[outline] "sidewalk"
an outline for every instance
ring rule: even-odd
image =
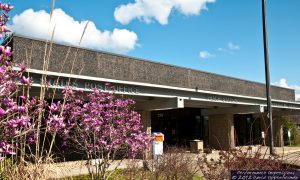
[[[85,161],[77,161],[58,163],[50,164],[45,165],[44,168],[47,169],[49,179],[50,178],[62,178],[67,177],[84,175],[89,174],[89,173],[88,169],[86,165],[87,161],[83,160]],[[121,162],[120,160],[117,160],[112,163],[109,168],[108,171],[110,171],[114,170],[117,165],[119,167],[116,169],[125,169],[130,162],[131,160],[126,159]],[[143,166],[143,161],[141,160],[135,160],[136,164],[136,166],[141,167]]]
[[[48,174],[50,178],[59,178],[84,175],[89,173],[88,169],[86,165],[87,161],[71,161],[73,162],[68,162],[58,163],[46,165],[45,166],[49,174]],[[284,160],[289,164],[291,164],[296,165],[300,167],[300,147],[276,147],[275,150],[278,155],[283,157]],[[120,163],[120,164],[117,169],[122,169],[127,168],[127,167],[131,160],[126,159],[126,160],[121,161],[123,162],[117,161],[113,162],[109,169],[110,170],[114,170],[118,163]],[[270,156],[269,155],[269,148],[265,146],[253,146],[252,148],[252,152],[254,153],[260,148],[261,153],[265,154],[266,152],[266,157]],[[211,159],[218,160],[220,151],[216,150],[213,150],[212,153],[206,154],[207,159]],[[143,161],[141,160],[136,160],[136,164],[139,168],[143,166]],[[236,147],[241,149],[246,152],[249,147],[248,146],[245,146],[241,147]],[[200,154],[189,153],[190,155],[195,157],[196,160],[199,155],[201,156],[202,153]]]
[[[300,152],[300,147],[291,147],[285,146],[283,147],[275,147],[274,150],[275,148],[275,153],[279,155],[291,153],[298,152]],[[258,150],[256,149],[261,148],[261,151],[264,152],[268,153],[269,155],[269,147],[267,146],[251,146],[254,147],[253,151]],[[248,150],[246,149],[250,146],[240,146],[236,148],[242,148],[244,150]]]
[[[300,167],[300,147],[289,147],[285,146],[283,147],[276,147],[274,148],[275,152],[278,156],[282,157],[286,164],[294,165]],[[268,146],[252,146],[252,152],[254,153],[258,151],[259,149],[262,154],[266,154],[266,158],[268,158],[270,154]],[[242,150],[246,152],[249,147],[250,146],[241,146],[236,148],[241,148]]]

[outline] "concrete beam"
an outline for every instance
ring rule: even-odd
[[[143,131],[146,132],[151,133],[151,111],[139,111],[140,115],[141,115],[141,119],[143,127]]]
[[[143,102],[137,102],[136,107],[137,110],[149,111],[156,110],[175,109],[180,108],[184,108],[184,99],[180,97],[175,97],[177,98],[162,99],[158,99],[150,100]]]
[[[300,110],[296,110],[286,109],[281,110],[276,108],[273,108],[273,117],[288,116],[300,116]],[[256,118],[265,117],[267,120],[266,115],[267,117],[267,113],[266,111],[263,113],[256,113],[252,115]]]
[[[216,108],[210,109],[205,109],[201,110],[201,114],[204,116],[214,115],[227,114],[242,114],[259,113],[263,113],[264,111],[264,107],[259,105],[255,106],[247,106],[229,107]]]
[[[273,111],[273,115],[276,116],[283,116],[296,115],[300,115],[300,110],[296,110],[284,109],[286,110],[277,111]]]

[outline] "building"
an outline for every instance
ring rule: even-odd
[[[267,133],[268,124],[266,114],[265,84],[263,84],[191,69],[154,62],[139,59],[116,54],[79,48],[57,44],[47,45],[51,49],[49,66],[47,72],[42,70],[43,66],[46,42],[21,36],[14,36],[10,43],[14,51],[13,62],[26,62],[34,82],[31,93],[38,95],[41,75],[47,73],[50,87],[64,88],[69,78],[72,86],[88,91],[95,87],[106,91],[105,83],[112,83],[116,88],[116,93],[132,98],[137,102],[136,109],[141,115],[145,130],[155,132],[164,132],[167,144],[187,145],[190,140],[197,139],[203,140],[205,145],[217,149],[227,149],[240,145],[259,144],[263,141],[261,137],[262,132]],[[274,146],[283,146],[283,138],[280,117],[284,115],[300,115],[300,103],[295,101],[295,90],[272,86],[271,91],[274,114]],[[55,83],[58,77],[59,81]]]

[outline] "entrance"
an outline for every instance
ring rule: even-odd
[[[163,110],[157,111],[153,111],[151,114],[151,118],[152,132],[162,132],[165,137],[165,143],[168,145],[172,145],[181,146],[185,147],[189,145],[190,140],[198,139],[208,143],[208,124],[207,119],[204,119],[201,115],[201,109],[195,108],[184,108],[182,109]]]
[[[256,118],[252,118],[254,117],[250,114],[246,114],[248,115],[234,115],[234,119],[235,135],[235,142],[237,146],[251,145],[260,144],[261,136],[261,126],[260,119]]]

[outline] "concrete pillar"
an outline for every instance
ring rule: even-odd
[[[283,128],[280,117],[278,116],[274,117],[273,118],[273,125],[274,141],[274,146],[277,147],[282,147],[284,146],[283,133]]]
[[[227,150],[235,147],[234,128],[234,121],[233,114],[223,114],[221,115],[213,115],[209,116],[209,141],[210,147],[217,149]]]
[[[143,127],[143,131],[147,132],[151,134],[151,111],[138,111],[138,114],[139,112],[141,116],[141,120]],[[153,156],[151,156],[152,148],[148,149],[150,150],[146,150],[143,156],[143,159],[149,159]]]
[[[151,111],[143,111],[139,112],[141,115],[141,119],[143,127],[143,131],[147,131],[147,132],[151,133]]]

